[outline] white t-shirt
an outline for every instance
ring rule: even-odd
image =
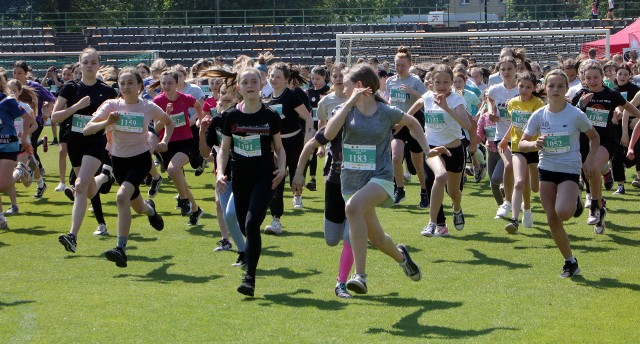
[[[415,90],[421,95],[427,92],[425,85],[418,77],[411,75],[404,79],[401,79],[396,75],[386,80],[386,88],[389,95],[389,103],[407,113],[409,109],[419,98],[407,92],[400,90],[400,86],[403,85],[408,88]]]
[[[323,97],[318,103],[317,114],[318,120],[323,120],[327,121],[331,118],[332,113],[337,106],[345,102],[349,98],[340,98],[336,96],[335,91]]]
[[[14,119],[14,127],[16,131],[18,137],[22,134],[23,130],[24,120],[22,117],[17,117],[19,118]],[[24,108],[24,110],[28,113],[33,116],[33,109],[28,104],[16,99],[20,107]]]
[[[499,115],[500,119],[496,125],[496,140],[502,140],[509,128],[511,123],[511,117],[507,110],[507,104],[509,100],[519,95],[517,86],[511,89],[506,89],[503,83],[499,83],[488,88],[487,95],[495,102],[497,109],[494,109],[496,115]]]
[[[488,79],[488,87],[490,87],[494,85],[502,83],[503,81],[498,71],[495,73],[490,75]]]
[[[446,145],[456,140],[463,138],[461,125],[452,116],[436,104],[435,105],[434,100],[436,95],[433,91],[429,91],[422,96],[424,102],[425,122],[425,132],[429,145],[436,146],[441,146]],[[453,92],[445,99],[449,107],[454,110],[459,106],[466,107],[466,103],[463,97]]]
[[[573,86],[570,85],[570,87],[568,91],[567,90],[566,98],[570,101],[574,98],[579,91],[583,88],[582,84],[579,82],[576,85],[575,82]],[[575,79],[579,81],[578,78]]]

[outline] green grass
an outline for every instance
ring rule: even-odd
[[[638,342],[640,313],[639,232],[638,190],[630,188],[625,196],[610,196],[607,234],[597,236],[583,218],[568,222],[567,229],[584,274],[569,281],[558,278],[563,262],[552,240],[539,202],[534,205],[535,229],[521,229],[521,236],[508,236],[503,229],[505,222],[493,219],[497,207],[486,184],[467,183],[462,197],[467,223],[463,232],[454,231],[450,216],[451,238],[425,238],[418,234],[427,221],[426,210],[417,208],[419,188],[415,181],[407,186],[407,199],[401,206],[377,211],[385,230],[398,242],[406,243],[424,273],[418,284],[407,279],[394,261],[372,248],[368,254],[369,294],[340,301],[333,293],[341,247],[328,247],[323,240],[323,186],[316,192],[304,192],[304,211],[293,211],[290,196],[285,199],[284,236],[263,236],[263,251],[258,270],[256,298],[248,299],[235,292],[241,278],[241,271],[230,266],[237,254],[230,252],[212,252],[219,235],[213,200],[213,176],[210,171],[196,179],[190,169],[186,171],[194,193],[207,214],[199,226],[189,227],[174,207],[175,188],[167,179],[155,201],[166,223],[163,232],[154,231],[143,216],[134,217],[128,253],[130,267],[121,269],[105,259],[102,252],[115,246],[116,223],[115,192],[103,197],[110,238],[91,237],[97,222],[88,212],[80,233],[77,254],[66,253],[56,238],[70,227],[71,204],[62,193],[56,193],[57,146],[44,156],[49,188],[42,201],[34,202],[31,197],[35,189],[19,187],[20,214],[8,216],[10,229],[0,231],[0,343],[121,342],[237,342],[263,343],[282,342],[422,342],[426,341],[507,342]]]

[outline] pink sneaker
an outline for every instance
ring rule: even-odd
[[[448,228],[446,224],[442,225],[437,225],[437,226],[436,230],[433,235],[434,237],[443,236],[449,236],[449,232]]]

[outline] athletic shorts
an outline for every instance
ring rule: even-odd
[[[567,181],[572,181],[579,185],[579,181],[580,175],[576,174],[561,172],[555,172],[542,169],[538,168],[539,174],[539,181],[556,183],[554,184],[558,185]]]
[[[0,160],[10,160],[15,161],[17,160],[18,152],[0,152]]]
[[[611,138],[602,138],[601,136],[600,146],[604,147],[609,154],[609,159],[613,159],[618,146],[619,146],[619,141]],[[580,136],[580,150],[582,163],[585,162],[589,152],[589,140],[586,135],[581,133]]]
[[[125,182],[131,183],[135,188],[134,194],[132,195],[131,200],[135,199],[140,194],[139,190],[139,186],[144,180],[151,170],[151,154],[147,151],[134,157],[123,158],[112,156],[112,160],[113,174],[117,182],[121,185]]]
[[[167,151],[163,153],[160,153],[163,159],[164,168],[168,168],[168,166],[172,158],[178,153],[182,153],[189,157],[193,146],[193,139],[190,138],[185,140],[173,141],[169,142]]]
[[[418,142],[411,134],[409,128],[405,126],[398,131],[393,134],[394,139],[402,140],[412,153],[422,153],[423,151]],[[420,111],[413,116],[417,119],[421,126],[421,128],[424,128],[425,122],[424,112]]]
[[[513,155],[517,154],[523,156],[526,160],[528,165],[529,164],[538,164],[539,162],[539,155],[537,151],[532,151],[534,152],[525,152],[527,153],[521,152],[512,152]]]
[[[466,161],[465,156],[465,152],[462,144],[458,146],[453,148],[447,148],[451,152],[451,156],[441,155],[442,160],[443,159],[446,171],[454,173],[460,173],[463,171]],[[434,148],[437,146],[430,146],[430,148]]]
[[[382,179],[378,178],[373,178],[366,184],[374,184],[378,185],[383,188],[383,190],[387,193],[388,197],[386,199],[380,206],[385,207],[389,207],[393,206],[394,186],[394,182],[392,181]],[[354,194],[342,194],[345,204]]]
[[[101,162],[104,160],[106,142],[104,143],[100,141],[96,142],[90,142],[86,143],[79,141],[81,142],[75,142],[72,144],[67,143],[67,148],[69,159],[73,167],[77,167],[81,166],[82,158],[86,155],[91,156],[97,159]]]

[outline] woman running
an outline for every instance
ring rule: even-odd
[[[640,175],[640,166],[637,159],[633,161],[626,159],[627,147],[629,144],[629,138],[634,126],[630,125],[629,118],[629,112],[622,110],[622,119],[618,121],[616,128],[621,137],[621,142],[611,162],[614,180],[619,184],[614,194],[625,194],[625,169],[635,165],[637,175]],[[639,87],[630,82],[632,74],[631,68],[626,65],[622,65],[616,69],[615,78],[616,85],[613,89],[621,93],[622,96],[634,106],[633,101],[640,90]],[[640,186],[640,184],[636,183],[634,184]],[[619,110],[615,111],[619,114]]]
[[[278,114],[262,104],[260,99],[261,79],[259,71],[253,68],[246,68],[238,72],[237,87],[244,101],[242,109],[228,108],[222,130],[222,140],[218,159],[216,190],[224,194],[231,185],[233,190],[235,207],[240,228],[247,239],[245,255],[247,266],[247,270],[242,282],[237,291],[248,296],[254,296],[256,270],[261,250],[260,226],[266,215],[267,208],[272,199],[273,191],[278,187],[285,175],[286,163],[285,151],[280,138],[281,121]],[[231,152],[233,160],[231,167],[232,180],[230,186],[225,172]],[[274,152],[278,163],[276,168],[274,160]],[[228,83],[235,84],[231,79]]]
[[[521,152],[531,152],[540,149],[539,173],[541,202],[545,212],[552,236],[565,261],[560,277],[565,278],[572,277],[580,273],[577,259],[573,256],[568,236],[562,224],[572,217],[579,217],[582,212],[582,207],[578,182],[582,168],[588,177],[595,175],[599,177],[599,167],[596,156],[600,142],[600,137],[585,114],[566,102],[565,97],[569,84],[567,76],[560,70],[553,70],[546,76],[544,85],[548,100],[547,105],[532,114],[526,126],[518,147]],[[584,133],[588,139],[589,151],[583,165],[581,164],[580,149],[581,151],[580,133]]]
[[[164,127],[165,133],[163,140],[158,144],[157,151],[162,152],[167,151],[167,146],[174,129],[174,124],[165,112],[152,102],[141,98],[143,87],[143,80],[133,67],[122,69],[118,78],[118,83],[121,98],[104,101],[88,124],[83,128],[83,135],[89,136],[102,131],[107,132],[109,150],[112,156],[113,168],[113,173],[117,181],[121,185],[117,193],[118,223],[117,247],[105,252],[106,259],[115,263],[119,267],[127,267],[126,247],[131,225],[131,207],[138,214],[146,214],[152,227],[159,231],[165,227],[162,217],[156,212],[154,202],[150,200],[144,201],[140,193],[139,186],[147,175],[151,167],[151,159],[150,148],[147,142],[147,129],[151,120],[155,121]]]

